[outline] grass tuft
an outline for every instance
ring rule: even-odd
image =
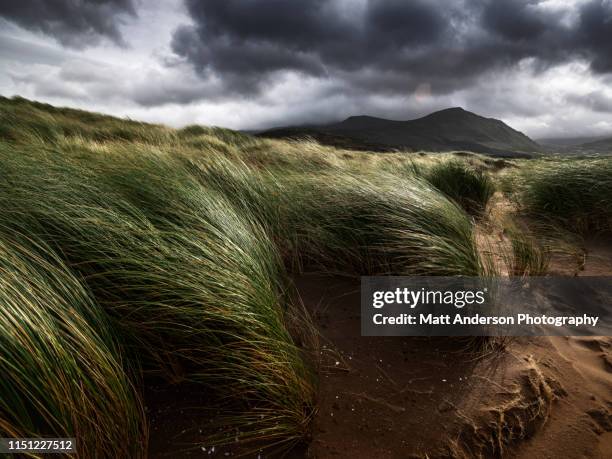
[[[450,198],[454,200],[467,211],[472,214],[476,214],[480,213],[485,209],[488,202],[495,192],[495,187],[490,177],[484,172],[475,170],[464,163],[456,160],[451,160],[434,165],[425,175],[426,179],[438,189]]]
[[[571,158],[567,159],[557,158],[532,163],[522,169],[512,183],[525,210],[538,218],[548,218],[567,229],[583,235],[596,232],[612,233],[612,157],[595,157],[593,158]]]

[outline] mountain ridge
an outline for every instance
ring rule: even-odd
[[[353,115],[339,122],[325,125],[273,128],[257,134],[262,137],[283,138],[296,138],[311,137],[322,143],[344,148],[383,151],[405,150],[412,151],[445,151],[466,150],[498,156],[526,156],[541,151],[540,145],[522,133],[512,128],[500,120],[483,117],[459,107],[453,107],[431,113],[423,117],[411,120],[392,120],[366,115]]]
[[[560,138],[551,138],[539,139],[539,143],[546,149],[554,153],[561,153],[571,155],[598,154],[608,154],[612,153],[612,135],[606,135]]]

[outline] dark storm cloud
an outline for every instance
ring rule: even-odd
[[[595,73],[612,73],[612,0],[593,0],[577,7],[577,23],[570,25],[563,24],[561,11],[540,10],[538,0],[495,0],[486,5],[482,18],[484,27],[496,36],[504,39],[519,56],[538,58],[544,64],[579,58],[587,59]]]
[[[509,40],[513,41],[534,40],[541,36],[551,25],[551,18],[538,12],[536,8],[537,2],[533,1],[509,0],[497,0],[488,3],[485,8],[482,17],[482,22],[485,28],[492,31]]]
[[[103,37],[108,38],[119,44],[124,44],[124,40],[119,31],[118,26],[124,16],[136,16],[133,0],[2,0],[0,4],[0,16],[27,29],[44,33],[54,38],[64,45],[76,48],[81,48],[87,45],[96,43]]]
[[[173,51],[187,60],[203,75],[215,75],[226,80],[229,92],[255,94],[264,88],[272,76],[281,71],[293,71],[320,78],[339,79],[344,83],[342,91],[368,90],[378,93],[404,92],[422,82],[430,83],[434,93],[443,94],[472,86],[486,72],[510,68],[526,58],[533,58],[531,69],[535,71],[578,58],[588,60],[594,73],[612,72],[612,1],[594,0],[576,7],[574,22],[563,21],[563,10],[547,7],[537,0],[413,1],[365,0],[361,8],[343,0],[264,0],[185,0],[187,8],[194,25],[184,26],[175,31],[172,42]]]
[[[583,135],[612,131],[612,0],[337,0],[0,0],[0,92],[7,95],[18,94],[60,104],[70,104],[179,125],[197,122],[256,129],[279,125],[334,121],[359,112],[397,119],[412,118],[456,104],[483,115],[499,118],[536,136]],[[91,46],[100,43],[130,46]],[[39,33],[47,34],[49,40],[40,40]]]
[[[608,0],[602,0],[600,1],[594,1],[584,6],[581,11],[579,32],[578,37],[578,43],[591,60],[591,66],[594,71],[601,73],[612,73],[612,1]]]
[[[285,0],[256,1],[252,0],[228,0],[221,2],[213,0],[187,0],[186,5],[196,25],[180,27],[173,36],[172,46],[174,52],[188,59],[202,73],[218,73],[226,77],[235,74],[248,81],[250,76],[262,80],[279,70],[291,70],[314,76],[330,76],[337,71],[361,70],[365,63],[377,63],[385,69],[393,56],[408,47],[416,48],[438,41],[447,26],[446,18],[436,2],[369,1],[361,12],[352,12],[341,2],[330,0],[310,0],[297,3]],[[246,88],[238,87],[233,88],[248,92],[254,88],[249,84]]]

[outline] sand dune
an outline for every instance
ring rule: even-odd
[[[321,355],[321,385],[312,443],[306,457],[378,457],[382,458],[437,457],[593,458],[600,459],[612,457],[612,337],[539,337],[514,339],[506,349],[480,360],[460,351],[460,341],[447,338],[360,337],[359,283],[351,280],[305,275],[295,281],[305,304],[313,314],[326,342]],[[612,275],[612,257],[608,257],[608,246],[601,242],[588,242],[586,260],[580,275]]]

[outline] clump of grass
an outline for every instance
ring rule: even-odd
[[[505,233],[509,240],[510,244],[510,254],[505,255],[507,268],[510,276],[540,276],[545,275],[548,271],[550,260],[550,250],[541,244],[535,236],[516,227],[516,225],[508,224],[505,229]]]
[[[112,335],[112,328],[106,315],[92,299],[81,283],[49,248],[28,238],[11,233],[10,240],[5,233],[0,239],[0,366],[4,370],[0,382],[0,437],[77,437],[76,448],[80,457],[146,457],[147,431],[143,408],[128,377],[117,341]]]
[[[559,158],[530,163],[520,171],[518,177],[512,182],[519,200],[527,212],[539,218],[548,218],[568,229],[583,235],[596,232],[612,233],[612,157],[565,159]]]
[[[0,186],[0,208],[7,220],[44,239],[61,254],[65,262],[81,275],[98,302],[113,318],[130,348],[129,357],[142,361],[145,370],[159,372],[174,380],[191,380],[201,384],[218,400],[232,400],[240,406],[234,424],[245,438],[287,441],[304,436],[312,413],[313,383],[308,365],[286,329],[295,311],[285,299],[283,271],[274,246],[252,217],[238,212],[221,194],[203,187],[180,163],[161,151],[147,148],[117,146],[106,154],[83,150],[68,157],[61,151],[49,150],[46,155],[37,150],[2,148],[0,158],[10,179]]]
[[[425,175],[426,179],[438,189],[449,197],[457,202],[467,211],[473,214],[480,213],[485,209],[488,202],[495,192],[495,187],[493,182],[489,176],[484,172],[476,170],[457,160],[451,160],[434,165]]]
[[[269,232],[290,269],[299,272],[310,269],[359,274],[400,274],[477,275],[484,270],[475,244],[472,224],[466,213],[425,181],[413,176],[401,177],[388,173],[356,174],[338,168],[304,174],[257,170],[218,160],[216,163],[192,164],[192,169],[202,183],[219,191],[230,198],[234,205],[252,213]]]

